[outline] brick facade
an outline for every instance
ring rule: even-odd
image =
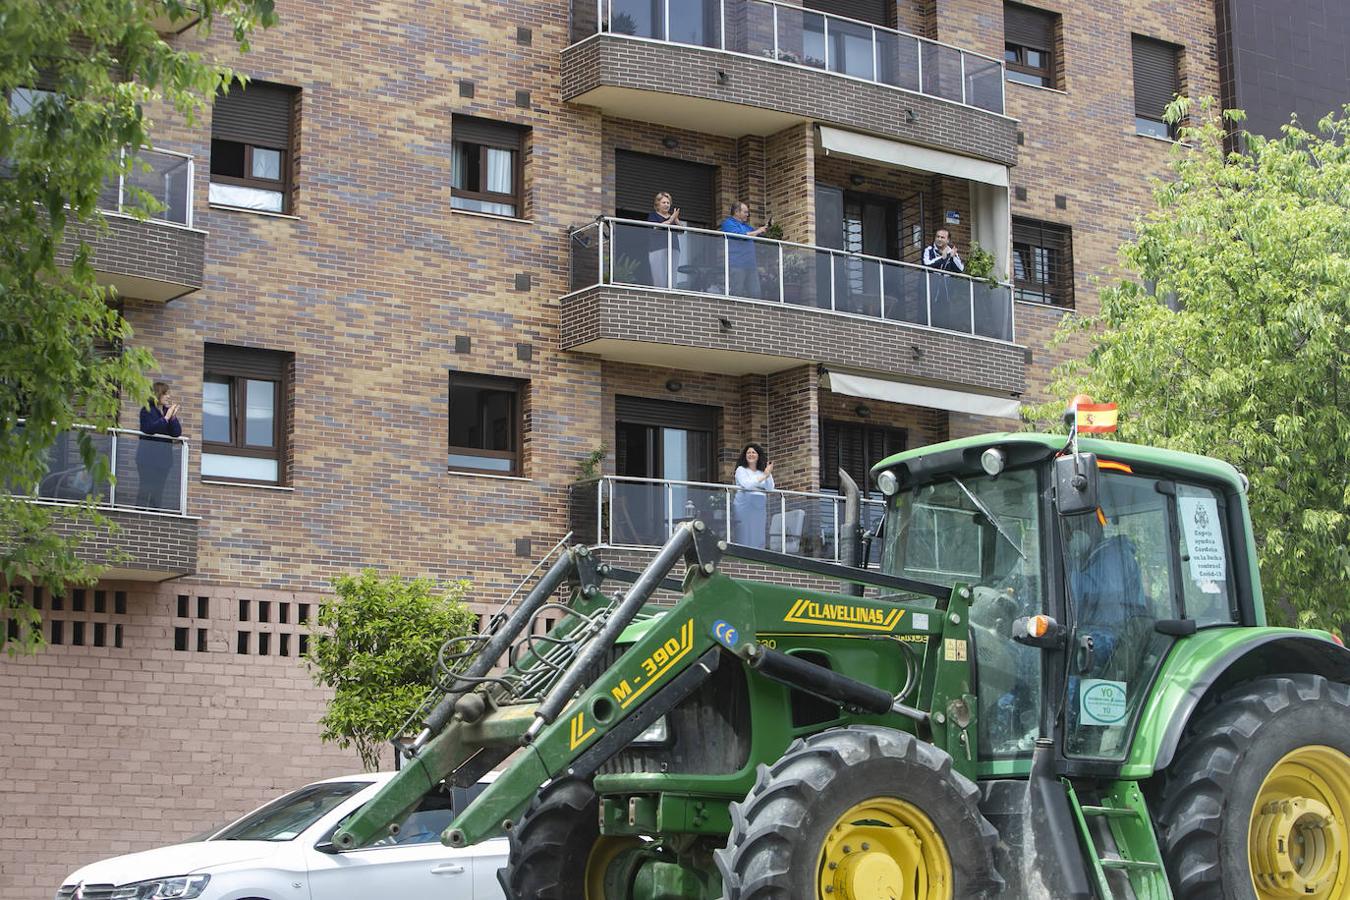
[[[112,284],[122,297],[147,299],[163,302],[190,294],[203,286],[206,235],[203,231],[155,221],[140,221],[126,216],[106,214],[106,231],[83,225],[68,229],[56,256],[58,263],[69,265],[81,239],[91,248],[91,264],[97,271],[100,284]]]
[[[718,165],[718,200],[747,199],[756,222],[771,212],[792,242],[815,243],[814,189],[818,182],[898,197],[924,192],[926,243],[944,208],[963,212],[957,244],[967,244],[968,186],[954,179],[844,162],[817,152],[814,121],[1013,164],[1014,214],[1072,226],[1078,309],[1094,312],[1099,279],[1107,277],[1171,145],[1135,135],[1129,84],[1131,31],[1184,44],[1187,84],[1213,94],[1214,8],[1207,0],[1036,4],[1063,15],[1064,92],[1007,84],[1009,118],[859,81],[746,57],[605,36],[569,48],[567,5],[556,0],[504,4],[454,1],[433,11],[410,2],[363,5],[286,4],[278,28],[256,36],[246,57],[227,53],[228,36],[189,31],[171,40],[189,49],[217,53],[250,77],[301,88],[292,216],[267,215],[209,206],[210,115],[191,128],[160,111],[155,145],[196,158],[194,225],[174,257],[144,223],[116,222],[118,242],[96,247],[100,267],[139,266],[133,273],[201,287],[169,304],[125,295],[123,312],[183,402],[184,436],[199,441],[205,343],[283,350],[294,355],[287,483],[279,488],[213,483],[191,468],[188,493],[198,535],[195,574],[164,584],[103,582],[95,590],[126,593],[125,613],[89,613],[82,645],[66,640],[31,659],[0,658],[0,764],[9,776],[0,825],[0,899],[47,899],[66,873],[89,860],[183,838],[306,781],[355,769],[358,759],[317,740],[323,697],[297,662],[299,605],[321,603],[334,577],[367,566],[411,576],[472,579],[471,605],[488,613],[568,527],[578,464],[603,445],[613,472],[614,397],[629,395],[719,406],[718,478],[727,479],[743,441],[765,442],[781,487],[807,491],[819,486],[821,418],[906,427],[911,446],[1008,424],[910,407],[839,397],[819,388],[820,363],[1006,396],[1041,397],[1049,368],[1078,347],[1046,348],[1063,311],[1019,302],[1016,345],[821,312],[690,295],[597,288],[571,295],[568,230],[614,210],[614,150],[624,148]],[[523,380],[522,478],[493,478],[446,471],[450,371]],[[528,127],[521,216],[510,219],[450,211],[451,120],[458,113]],[[1002,4],[993,0],[918,0],[895,4],[899,26],[994,56],[1002,56]],[[602,88],[651,92],[651,121],[609,115],[582,96]],[[698,111],[718,103],[756,125],[737,132],[666,119],[677,104]],[[630,358],[602,358],[586,346],[602,339],[629,347]],[[274,604],[269,623],[256,621],[261,601]],[[70,608],[43,615],[74,623]]]
[[[53,517],[54,530],[65,537],[79,536],[81,557],[91,562],[119,570],[139,573],[141,577],[151,581],[165,580],[193,574],[197,569],[199,518],[108,509],[102,513],[111,526],[98,527],[60,515]]]

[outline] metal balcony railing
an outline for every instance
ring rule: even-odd
[[[571,291],[576,291],[603,283],[722,296],[824,310],[968,334],[1008,342],[1015,340],[1011,284],[995,283],[941,272],[913,264],[814,246],[631,220],[604,217],[571,233]]]
[[[773,0],[571,0],[571,39],[576,43],[600,32],[713,49],[824,71],[928,95],[1000,114],[1004,112],[1004,66],[1003,61],[912,34]]]
[[[619,476],[605,476],[573,484],[570,497],[571,525],[576,539],[583,543],[620,548],[644,549],[662,547],[679,524],[695,519],[702,519],[719,538],[808,558],[840,562],[839,532],[844,518],[844,498],[838,495],[785,491],[745,491],[733,485]],[[884,515],[884,502],[866,498],[862,504],[862,525],[874,534]]]
[[[78,426],[75,430],[62,433],[46,451],[46,473],[33,494],[19,495],[9,488],[10,495],[47,502],[80,504],[90,497],[99,508],[147,511],[187,515],[189,442],[184,438],[149,437],[136,430],[118,429],[96,431],[88,426]],[[85,465],[80,455],[78,437],[80,430],[90,433],[97,456],[105,460],[113,479],[103,478]]]
[[[99,198],[99,208],[107,212],[126,213],[133,204],[133,188],[144,191],[161,204],[163,208],[150,214],[150,220],[192,227],[193,212],[191,199],[194,180],[194,161],[192,156],[170,151],[142,148],[133,155],[148,167],[144,169],[134,161],[130,172],[105,184]],[[131,151],[123,149],[124,159]]]

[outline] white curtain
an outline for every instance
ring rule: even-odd
[[[488,170],[487,175],[487,188],[489,192],[509,194],[513,192],[512,180],[514,167],[513,162],[514,153],[508,150],[488,148],[487,153]]]

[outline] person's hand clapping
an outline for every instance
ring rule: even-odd
[[[772,475],[772,471],[775,463],[771,462],[766,465],[764,472],[765,476]]]

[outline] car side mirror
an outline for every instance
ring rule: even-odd
[[[332,855],[337,855],[340,851],[331,840],[327,838],[313,845],[316,851]]]
[[[1098,494],[1099,471],[1095,453],[1077,453],[1056,458],[1054,464],[1056,509],[1060,516],[1070,516],[1094,512],[1099,507]]]

